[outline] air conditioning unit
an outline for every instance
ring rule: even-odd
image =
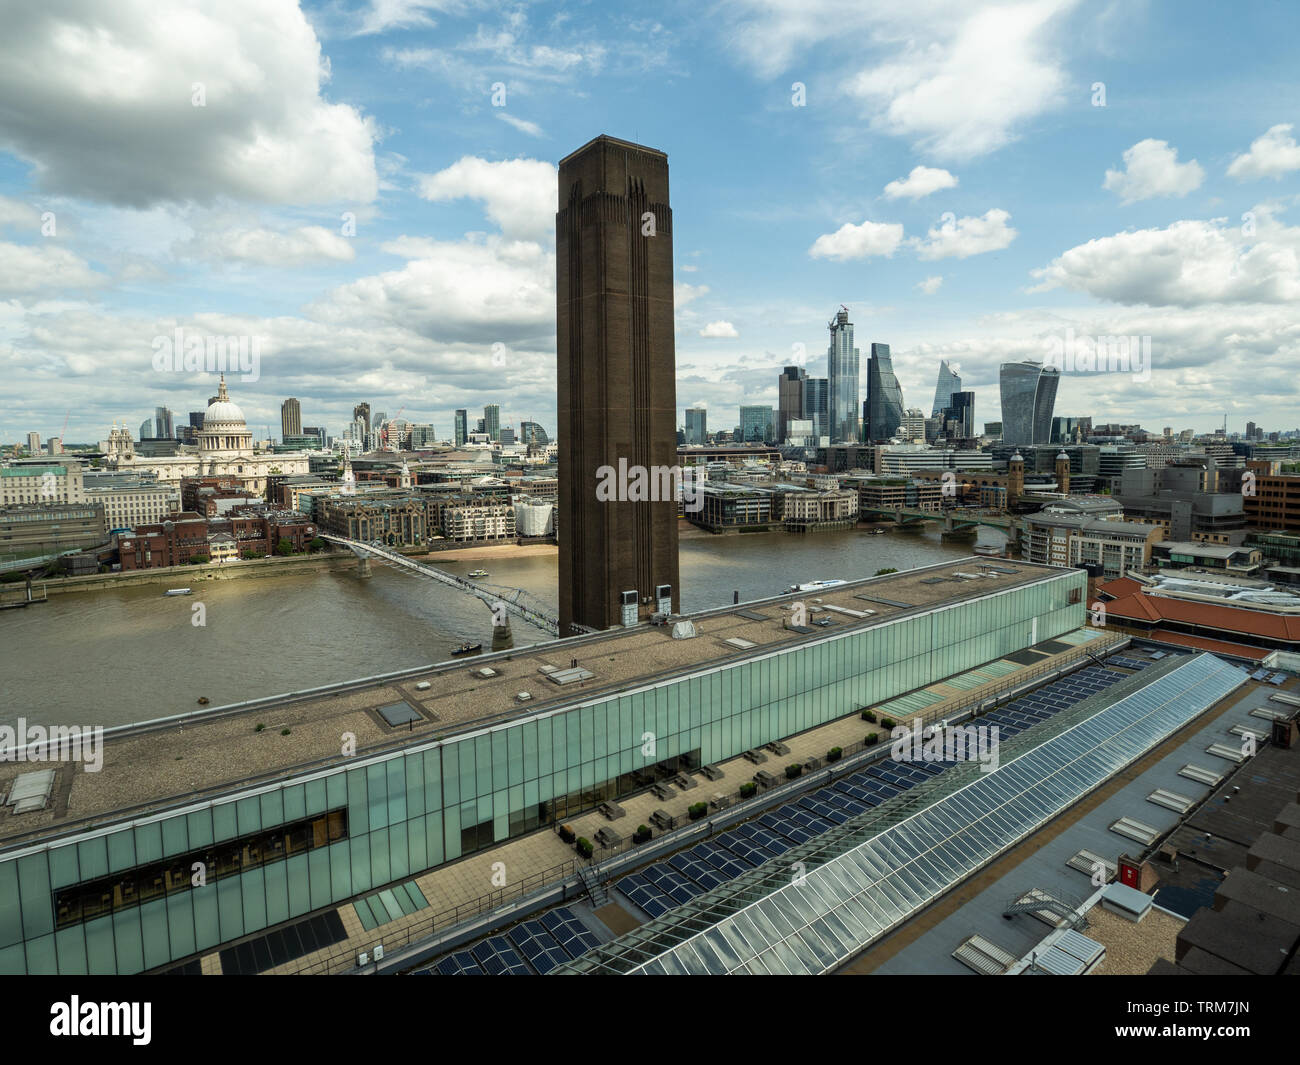
[[[522,691],[516,694],[516,698],[517,702],[525,702],[530,701],[532,697],[530,692]]]
[[[423,691],[428,690],[431,686],[431,682],[427,681],[422,681],[415,685],[416,690]]]

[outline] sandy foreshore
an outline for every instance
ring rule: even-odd
[[[481,546],[430,552],[423,555],[411,555],[410,557],[436,564],[441,561],[466,561],[499,558],[515,558],[541,556],[558,553],[558,545],[545,543],[520,545],[512,543]]]

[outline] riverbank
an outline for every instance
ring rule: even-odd
[[[436,565],[440,562],[470,561],[503,558],[544,557],[558,553],[558,546],[553,543],[542,543],[526,544],[506,543],[502,544],[443,550],[421,554],[408,553],[408,557]]]
[[[290,576],[298,574],[357,567],[357,558],[348,551],[305,556],[271,557],[261,559],[179,566],[47,579],[34,581],[34,589],[42,588],[50,595],[73,592],[113,590],[134,586],[163,585],[170,587],[194,587],[205,582],[276,576]],[[22,581],[0,586],[0,602],[6,603],[26,598],[25,586]]]

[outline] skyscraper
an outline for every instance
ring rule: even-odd
[[[688,408],[685,412],[685,422],[686,444],[691,445],[704,445],[707,441],[707,412],[705,408]]]
[[[829,382],[827,378],[807,378],[805,382],[805,419],[812,421],[814,439],[819,443],[823,437],[830,437],[829,400]]]
[[[500,407],[496,404],[489,404],[484,407],[484,430],[493,441],[500,441]]]
[[[154,431],[155,423],[154,419],[147,418],[141,423],[140,430],[140,440],[154,439]]]
[[[285,437],[302,435],[301,411],[299,401],[291,397],[284,401],[281,408],[282,430],[282,439]]]
[[[468,415],[466,409],[456,409],[454,417],[454,444],[459,447],[465,444],[468,438]]]
[[[853,346],[853,324],[849,322],[847,307],[841,306],[834,319],[829,322],[830,342],[828,349],[828,365],[830,433],[832,443],[857,443],[859,436],[859,350]]]
[[[775,432],[774,425],[773,409],[770,405],[762,406],[757,405],[749,406],[741,405],[740,412],[741,441],[745,443],[771,443]]]
[[[805,396],[807,375],[803,368],[795,366],[786,366],[778,379],[778,422],[777,429],[778,443],[784,443],[789,437],[789,424],[791,420],[801,421],[805,419]]]
[[[941,360],[933,407],[932,416],[939,416],[950,404],[951,397],[961,391],[961,377],[952,370],[947,360]]]
[[[1059,369],[1031,361],[1002,364],[1000,368],[1000,388],[1003,443],[1020,445],[1047,444],[1050,439],[1054,402],[1059,380]]]
[[[903,399],[900,386],[894,373],[888,344],[872,343],[868,366],[868,396],[869,424],[867,428],[867,438],[872,441],[886,441],[897,434],[904,416]]]
[[[155,407],[155,427],[154,438],[169,440],[174,438],[173,419],[172,412],[165,406]]]
[[[975,437],[974,398],[974,391],[959,391],[952,394],[947,405],[940,414],[945,433],[951,438],[971,438]]]
[[[549,443],[549,438],[543,427],[539,423],[529,420],[525,420],[520,423],[519,437],[522,443],[531,445],[535,444],[542,445]]]
[[[558,436],[562,444],[559,453],[559,614],[561,635],[572,635],[574,624],[599,629],[679,608],[677,501],[657,491],[648,499],[631,499],[620,483],[613,500],[600,490],[611,470],[621,479],[638,468],[659,486],[676,465],[676,418],[672,220],[667,156],[662,152],[601,135],[560,161],[556,220]]]
[[[360,419],[364,424],[365,431],[368,435],[371,426],[370,415],[370,406],[368,402],[362,402],[355,406],[353,410],[353,417],[354,421]]]
[[[30,455],[34,456],[40,454],[41,439],[39,433],[29,432],[27,435],[27,449]]]

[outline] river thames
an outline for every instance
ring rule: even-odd
[[[447,660],[451,649],[466,640],[491,645],[491,613],[482,602],[434,581],[403,573],[376,561],[371,579],[359,579],[352,569],[256,579],[204,582],[193,597],[164,597],[157,585],[51,596],[47,604],[0,613],[0,639],[4,652],[2,725],[24,716],[28,722],[113,726],[196,710],[201,695],[213,706]],[[867,577],[884,567],[907,569],[970,554],[971,543],[942,543],[937,529],[872,536],[856,529],[801,535],[775,533],[683,539],[680,544],[681,608],[688,612],[729,604],[737,591],[742,602],[784,592],[796,582]],[[460,576],[480,566],[489,569],[491,582],[525,589],[556,609],[557,554],[439,564]],[[551,638],[542,631],[512,618],[516,646]],[[999,533],[980,529],[980,542],[1002,543]],[[204,626],[191,624],[200,601],[206,614]]]

